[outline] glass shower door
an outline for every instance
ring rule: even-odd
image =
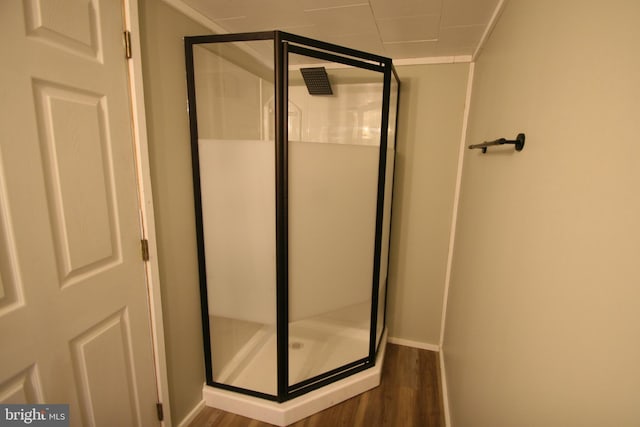
[[[383,337],[393,168],[395,116],[398,86],[390,59],[281,31],[185,37],[185,44],[198,255],[206,377],[207,385],[275,401],[284,402],[373,366]]]
[[[374,269],[382,107],[383,99],[383,73],[328,61],[319,51],[310,56],[299,53],[308,50],[291,47],[288,57],[288,127],[289,311],[288,346],[289,386],[293,389],[311,384],[321,375],[347,367],[364,364],[370,355],[372,308],[372,286]]]
[[[194,179],[198,186],[196,201],[200,209],[199,242],[201,277],[201,291],[203,298],[203,326],[205,330],[205,361],[208,381],[212,384],[239,389],[273,399],[277,394],[276,314],[274,137],[269,131],[274,126],[263,113],[264,105],[274,97],[274,69],[269,61],[273,56],[273,40],[254,40],[229,43],[201,43],[193,46],[192,122],[197,118],[197,140],[192,130],[192,148],[194,156]]]

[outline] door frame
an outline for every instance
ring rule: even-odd
[[[124,28],[131,33],[131,58],[127,61],[129,89],[137,182],[139,197],[139,207],[142,238],[147,239],[149,259],[145,264],[146,282],[148,297],[151,333],[153,344],[154,369],[156,376],[156,386],[159,402],[163,404],[162,411],[164,416],[160,426],[171,427],[170,397],[169,392],[162,306],[160,280],[151,178],[143,83],[140,27],[138,8],[138,0],[123,0]]]

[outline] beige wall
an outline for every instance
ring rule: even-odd
[[[443,297],[458,157],[469,67],[468,63],[431,65],[399,66],[397,71],[401,80],[401,87],[398,126],[398,138],[393,215],[389,286],[388,316],[389,336],[434,345],[439,345]]]
[[[640,152],[640,24],[640,3],[636,1],[612,1],[605,4],[575,0],[511,0],[505,10],[476,65],[468,138],[468,144],[524,132],[528,138],[523,152],[514,153],[512,148],[490,150],[485,156],[478,150],[466,150],[444,348],[453,426],[640,426]]]
[[[203,356],[198,274],[194,219],[188,122],[186,107],[186,83],[184,57],[183,36],[210,33],[207,29],[196,24],[159,0],[140,0],[141,40],[146,113],[149,140],[151,169],[161,282],[172,419],[176,425],[202,400],[202,387],[205,379]]]

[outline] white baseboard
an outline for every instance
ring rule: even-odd
[[[445,418],[445,427],[451,427],[451,423],[449,403],[448,394],[447,381],[445,365],[444,358],[444,354],[441,353],[439,359],[440,368],[441,388],[442,395],[443,401],[443,406]]]
[[[196,417],[205,406],[205,402],[203,398],[188,414],[187,414],[183,420],[178,423],[178,427],[185,427],[189,425]]]
[[[438,345],[405,339],[393,337],[389,337],[388,340],[389,343],[400,345],[432,351],[437,352],[441,351]]]

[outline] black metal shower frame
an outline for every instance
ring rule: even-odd
[[[283,402],[319,388],[363,370],[374,366],[379,345],[377,333],[381,255],[384,209],[391,80],[393,72],[398,86],[398,103],[400,82],[391,59],[373,54],[280,31],[194,36],[184,37],[187,83],[189,123],[191,139],[192,165],[196,230],[206,381],[208,385],[274,401]],[[289,309],[288,292],[288,129],[286,122],[288,117],[288,53],[293,53],[383,73],[383,94],[378,173],[370,333],[368,356],[293,385],[289,385],[288,370],[289,361],[288,346]],[[193,46],[198,44],[255,41],[274,40],[275,132],[276,237],[276,304],[277,358],[277,396],[217,382],[213,378],[208,301],[200,174]],[[381,339],[386,328],[386,306],[387,298],[385,285],[385,305]],[[398,109],[396,104],[396,129]],[[391,180],[395,180],[395,168]],[[387,283],[389,267],[385,279]]]

